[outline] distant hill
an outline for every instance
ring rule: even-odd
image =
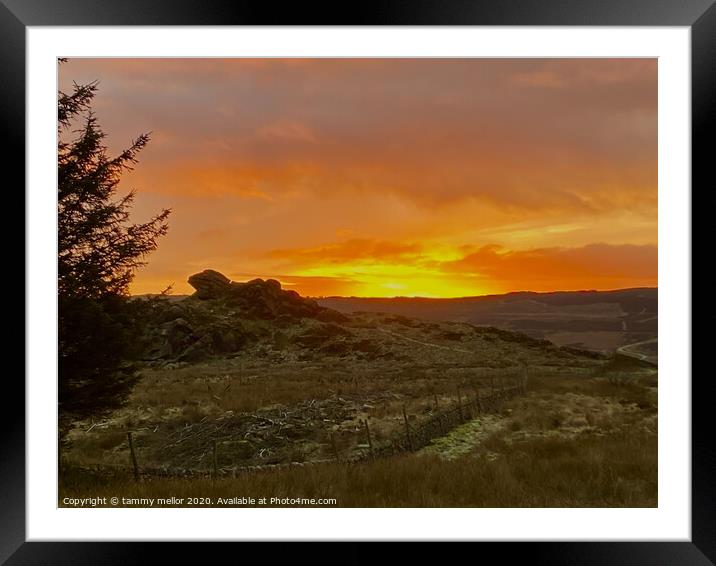
[[[238,357],[265,361],[270,358],[278,364],[314,362],[323,364],[338,363],[347,369],[351,363],[361,364],[361,371],[372,364],[431,367],[512,368],[524,365],[535,367],[594,367],[604,357],[581,348],[559,348],[549,341],[537,339],[524,333],[491,327],[481,327],[456,321],[430,321],[388,313],[344,313],[321,304],[316,300],[282,288],[279,281],[272,279],[256,279],[246,282],[234,282],[215,270],[206,270],[188,277],[188,281],[197,291],[183,298],[160,295],[136,297],[138,322],[145,330],[137,342],[142,345],[141,358],[144,362],[161,366],[174,363],[185,364]]]
[[[547,339],[559,345],[582,347],[600,351],[613,351],[624,345],[656,338],[658,326],[658,288],[634,288],[611,291],[565,291],[545,293],[525,292],[450,299],[410,298],[403,297],[389,298],[330,297],[317,299],[319,304],[345,313],[360,312],[380,312],[431,320],[466,322],[471,324],[520,331],[536,338]]]
[[[357,313],[382,313],[432,321],[460,322],[521,332],[534,338],[548,340],[559,346],[567,346],[603,352],[613,352],[627,345],[648,342],[655,350],[658,328],[658,288],[632,288],[612,291],[562,291],[545,293],[525,292],[447,299],[398,297],[393,298],[328,297],[314,299],[320,305],[346,314]],[[183,301],[187,294],[164,297],[171,303]],[[151,298],[150,294],[136,297]]]

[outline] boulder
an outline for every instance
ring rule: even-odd
[[[222,323],[213,325],[209,330],[212,339],[213,351],[217,353],[231,353],[242,349],[247,342],[256,340],[256,336],[253,336],[239,325],[233,324]]]
[[[149,331],[147,337],[147,346],[145,359],[151,360],[172,359],[179,355],[197,339],[191,326],[185,319],[180,317],[163,323]]]
[[[227,305],[238,308],[249,318],[273,320],[286,317],[297,318],[319,318],[326,322],[344,322],[348,318],[336,311],[320,306],[316,301],[300,296],[295,290],[282,290],[280,282],[274,279],[265,280],[258,278],[245,282],[234,282],[215,270],[206,270],[188,277],[188,281],[196,290],[195,296],[200,299],[222,299]]]
[[[157,319],[159,323],[163,323],[170,322],[182,317],[184,313],[183,309],[176,305],[170,305],[159,313]]]
[[[217,299],[225,296],[231,291],[232,285],[231,281],[224,275],[214,270],[208,269],[193,275],[188,278],[188,283],[196,289],[196,297],[200,299]]]
[[[211,356],[213,352],[213,347],[212,338],[209,334],[205,334],[185,349],[177,358],[178,361],[185,362],[195,362],[203,360]]]
[[[187,321],[183,318],[178,318],[160,325],[160,334],[168,346],[170,355],[175,355],[181,351],[196,340],[193,330]]]

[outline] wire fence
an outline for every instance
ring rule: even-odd
[[[353,458],[353,462],[391,456],[406,452],[414,452],[428,445],[433,439],[444,436],[459,426],[483,414],[500,412],[505,401],[526,392],[527,378],[524,376],[507,385],[502,379],[499,388],[493,390],[487,395],[481,394],[479,389],[474,390],[470,395],[458,388],[458,401],[444,409],[435,411],[428,419],[415,423],[411,423],[404,406],[403,411],[404,433],[384,443],[374,446],[371,437],[368,421],[363,421],[366,433],[367,448],[363,454]],[[340,459],[340,455],[336,455],[336,459]]]
[[[331,444],[329,450],[330,456],[305,462],[294,462],[252,465],[243,465],[239,462],[228,466],[219,466],[219,453],[223,440],[220,430],[214,430],[212,434],[201,435],[202,452],[207,456],[205,466],[198,468],[193,466],[181,467],[143,466],[136,449],[132,431],[127,432],[126,444],[129,452],[128,465],[108,464],[85,469],[106,475],[131,473],[136,481],[154,477],[207,477],[211,478],[228,477],[265,470],[299,467],[336,462],[349,464],[389,457],[404,453],[417,451],[429,444],[433,439],[444,436],[461,425],[484,414],[499,413],[507,400],[526,393],[529,372],[524,368],[520,371],[502,372],[490,376],[487,394],[480,386],[485,375],[479,374],[475,382],[467,387],[463,385],[456,388],[457,400],[443,408],[438,407],[437,396],[430,417],[422,419],[409,415],[406,406],[402,407],[402,421],[401,431],[382,441],[375,441],[368,418],[361,421],[364,442],[339,450],[333,433],[326,434]]]

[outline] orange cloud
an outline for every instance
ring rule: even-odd
[[[657,285],[657,246],[592,244],[579,247],[543,248],[520,250],[510,250],[498,245],[462,246],[450,250],[422,245],[379,242],[368,240],[351,240],[318,248],[278,250],[269,253],[270,258],[284,260],[283,266],[304,275],[291,283],[299,290],[313,294],[342,294],[380,296],[438,296],[475,295],[489,292],[608,289]],[[318,292],[323,285],[338,290]],[[458,259],[444,259],[451,255]],[[289,280],[284,276],[278,280]]]
[[[99,80],[95,112],[114,154],[142,132],[153,132],[136,169],[123,178],[122,187],[137,189],[136,215],[140,221],[163,207],[173,208],[169,232],[133,284],[134,292],[156,291],[175,281],[177,292],[190,291],[184,279],[204,267],[255,276],[273,276],[307,294],[422,294],[448,296],[526,289],[607,288],[656,283],[657,185],[657,60],[651,59],[74,59],[60,67],[59,87]]]
[[[610,289],[641,286],[656,286],[658,274],[657,248],[653,245],[620,245],[592,244],[576,248],[549,248],[525,250],[506,250],[494,245],[484,246],[460,259],[443,265],[444,270],[471,276],[481,280],[498,281],[509,290],[534,290],[539,291],[561,289]]]
[[[422,249],[421,244],[407,243],[400,243],[367,239],[353,239],[342,242],[313,248],[304,249],[298,248],[270,250],[266,256],[276,259],[286,259],[301,264],[310,264],[337,263],[358,260],[404,260],[418,256]]]
[[[281,282],[283,288],[296,290],[300,294],[304,296],[351,296],[360,285],[359,282],[349,279],[337,277],[306,277],[286,275],[277,275],[273,277]]]
[[[83,59],[61,66],[61,81],[101,79],[99,118],[121,141],[149,129],[163,142],[147,149],[143,157],[147,190],[208,195],[228,194],[276,198],[298,187],[319,197],[338,192],[391,194],[430,207],[471,198],[517,209],[613,210],[609,196],[617,192],[633,205],[653,210],[651,196],[656,182],[656,60],[453,59],[175,60]],[[536,94],[533,86],[550,86]]]
[[[303,124],[297,122],[287,121],[279,121],[259,128],[258,135],[272,140],[283,140],[315,143],[316,139],[314,134],[310,128]]]

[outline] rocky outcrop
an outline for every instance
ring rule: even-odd
[[[151,314],[144,339],[147,343],[144,359],[148,361],[195,362],[215,356],[226,356],[257,344],[272,344],[274,349],[278,346],[289,347],[291,343],[287,336],[281,334],[280,329],[293,329],[318,324],[331,329],[330,336],[314,337],[313,343],[323,345],[327,339],[341,335],[340,323],[349,320],[347,316],[328,308],[320,306],[316,301],[301,296],[295,291],[282,289],[280,282],[273,279],[256,279],[245,282],[234,282],[216,270],[205,270],[189,277],[188,281],[197,291],[191,298],[174,302],[161,300],[148,303]]]
[[[249,318],[274,319],[282,317],[303,318],[315,318],[327,322],[338,322],[347,320],[346,316],[331,309],[321,306],[315,301],[301,296],[295,291],[282,289],[279,281],[272,279],[254,279],[247,282],[233,282],[219,272],[212,270],[206,270],[188,277],[188,281],[196,290],[195,297],[204,300],[223,300],[229,307],[241,309]]]
[[[149,361],[170,360],[193,362],[202,360],[214,355],[223,355],[238,351],[250,343],[255,342],[263,337],[244,328],[241,322],[222,320],[218,317],[212,320],[204,312],[203,320],[191,322],[182,317],[165,322],[149,330],[147,353],[145,359]],[[197,315],[197,312],[186,311],[186,316]]]
[[[191,326],[185,319],[180,317],[160,324],[153,332],[153,339],[147,357],[149,359],[170,359],[175,358],[180,355],[198,339]]]
[[[188,283],[196,289],[196,297],[202,299],[215,299],[225,296],[231,289],[231,282],[227,277],[215,270],[208,269],[193,275],[188,278]]]

